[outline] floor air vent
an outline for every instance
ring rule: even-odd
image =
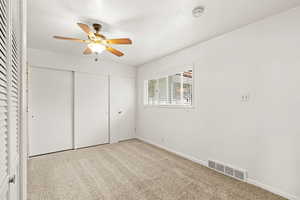
[[[219,162],[214,161],[210,160],[208,162],[208,167],[223,174],[237,179],[242,181],[246,181],[247,175],[246,171],[235,168],[231,166],[226,165]]]

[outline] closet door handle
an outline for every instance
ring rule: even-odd
[[[16,175],[13,175],[9,180],[10,185],[11,184],[15,184],[16,182]]]

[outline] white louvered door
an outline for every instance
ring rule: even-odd
[[[10,175],[14,182],[10,186],[10,200],[15,200],[19,199],[19,165],[20,167],[19,160],[19,129],[18,125],[19,119],[19,68],[20,64],[18,43],[16,34],[13,28],[12,35],[12,44],[11,65],[9,75],[10,73],[9,102],[9,167]]]
[[[20,189],[19,178],[20,173],[19,164],[20,151],[19,150],[19,112],[20,64],[20,34],[20,11],[19,7],[20,3],[19,0],[0,0],[0,200],[20,200],[19,189]]]
[[[19,0],[10,0],[11,2],[10,6],[11,6],[10,34],[9,35],[10,41],[9,46],[10,44],[10,65],[8,73],[9,77],[9,84],[8,93],[9,91],[8,100],[8,109],[9,113],[8,117],[9,149],[9,173],[11,181],[12,182],[9,186],[9,200],[16,200],[20,199],[19,190],[20,178],[20,174],[19,153],[20,155],[19,146],[19,115],[19,98],[20,84],[19,80],[20,76],[20,27],[20,5]]]
[[[9,47],[8,36],[8,14],[7,10],[8,10],[7,4],[8,2],[4,0],[0,0],[0,127],[0,157],[1,161],[0,170],[0,198],[5,200],[9,198],[9,175],[8,146],[9,146],[8,141],[8,70],[9,66],[8,65],[9,61],[8,56],[9,56],[8,51]]]

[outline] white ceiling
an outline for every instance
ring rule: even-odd
[[[30,48],[43,49],[68,54],[72,54],[81,56],[85,46],[75,42],[54,40],[51,36],[56,35],[84,38],[87,36],[76,26],[77,22],[91,23],[99,21],[104,24],[104,34],[109,38],[130,37],[134,43],[130,46],[115,46],[126,54],[120,58],[106,52],[101,55],[104,59],[111,60],[130,65],[136,66],[141,64],[163,56],[175,51],[232,30],[244,25],[251,23],[263,18],[280,12],[296,6],[300,5],[300,0],[28,0],[28,42]],[[206,7],[205,13],[199,18],[192,17],[192,9],[199,4]]]

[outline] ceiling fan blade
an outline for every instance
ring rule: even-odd
[[[88,55],[88,54],[92,54],[93,52],[91,48],[87,47],[84,51],[83,54]]]
[[[114,54],[115,55],[120,57],[124,55],[123,53],[118,50],[111,47],[106,47],[106,50]]]
[[[92,32],[89,26],[85,24],[81,23],[77,23],[77,24],[85,33],[90,34],[90,32]]]
[[[79,42],[87,42],[85,40],[74,38],[64,37],[58,36],[54,36],[52,37],[56,39],[67,40]]]
[[[79,23],[77,23],[80,28],[86,33],[88,34],[89,38],[89,39],[94,40],[96,39],[96,37],[94,33],[87,24]]]
[[[108,44],[132,44],[132,41],[128,38],[121,38],[119,39],[110,39],[106,40]]]

